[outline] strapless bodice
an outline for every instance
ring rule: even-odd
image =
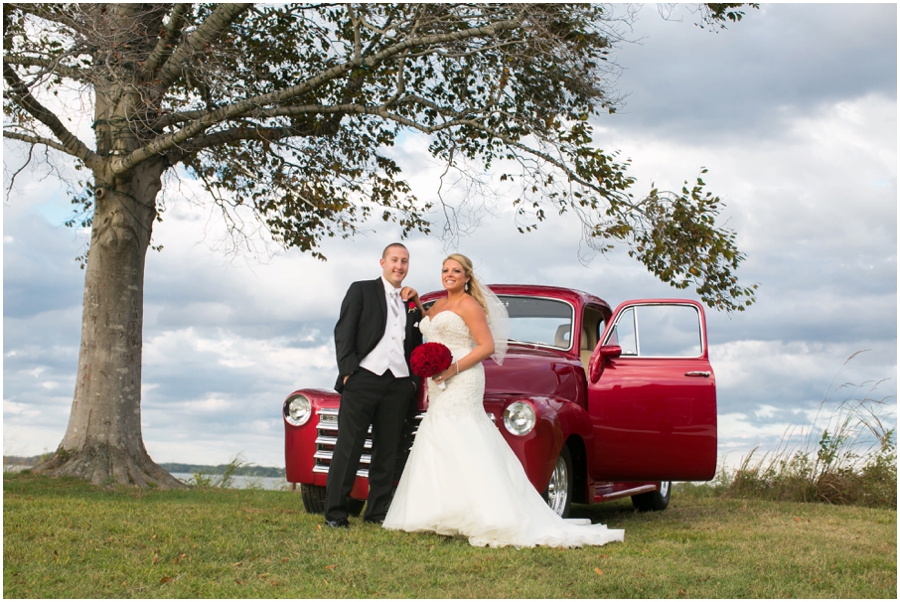
[[[427,341],[442,343],[448,347],[457,359],[466,355],[475,348],[476,343],[468,327],[462,317],[452,311],[446,310],[432,317],[426,316],[420,323],[420,330]]]

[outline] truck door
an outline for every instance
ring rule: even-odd
[[[715,377],[709,363],[704,311],[701,304],[686,300],[642,300],[625,302],[617,308],[591,358],[588,374],[588,407],[594,431],[594,448],[590,474],[594,480],[709,480],[715,475],[717,435]]]

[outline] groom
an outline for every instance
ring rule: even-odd
[[[405,418],[420,381],[410,372],[409,363],[411,351],[423,341],[416,326],[422,315],[418,309],[408,307],[401,295],[401,284],[408,271],[409,254],[404,244],[392,243],[385,248],[380,263],[384,273],[377,279],[352,283],[343,301],[334,333],[339,373],[335,388],[341,395],[338,422],[338,435],[327,479],[325,502],[325,524],[337,528],[348,528],[348,499],[354,483],[368,428],[372,426],[372,446],[369,473],[369,490],[364,522],[381,523],[386,515],[392,495],[395,464]]]

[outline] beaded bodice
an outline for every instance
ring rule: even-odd
[[[429,412],[471,413],[476,412],[484,414],[483,399],[485,382],[483,365],[479,364],[464,371],[446,380],[446,389],[440,389],[432,380],[428,379]],[[463,358],[475,348],[476,343],[465,321],[457,314],[451,311],[443,311],[433,318],[426,316],[420,323],[420,329],[426,341],[442,343],[450,349],[454,363]]]

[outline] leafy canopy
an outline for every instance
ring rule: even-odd
[[[734,273],[745,256],[735,247],[735,233],[717,223],[723,203],[705,190],[702,179],[678,192],[635,198],[626,162],[594,146],[593,122],[616,109],[609,50],[619,41],[619,21],[608,6],[553,4],[4,4],[4,136],[32,145],[44,145],[78,158],[93,173],[95,190],[111,178],[126,178],[143,164],[158,165],[161,173],[180,164],[196,175],[226,216],[249,209],[284,247],[297,247],[319,257],[323,237],[349,236],[373,213],[401,224],[404,235],[414,230],[428,232],[430,203],[419,202],[386,150],[410,129],[430,137],[429,153],[463,175],[478,179],[466,167],[473,163],[516,185],[520,230],[528,231],[545,219],[547,210],[576,213],[584,224],[587,243],[604,253],[620,242],[659,279],[681,289],[691,286],[708,305],[732,312],[753,303],[755,286],[741,287]],[[94,145],[81,141],[67,129],[64,119],[40,101],[67,85],[83,91],[93,109]],[[722,27],[744,15],[739,4],[702,5],[700,25]],[[80,198],[89,220],[91,198]]]

